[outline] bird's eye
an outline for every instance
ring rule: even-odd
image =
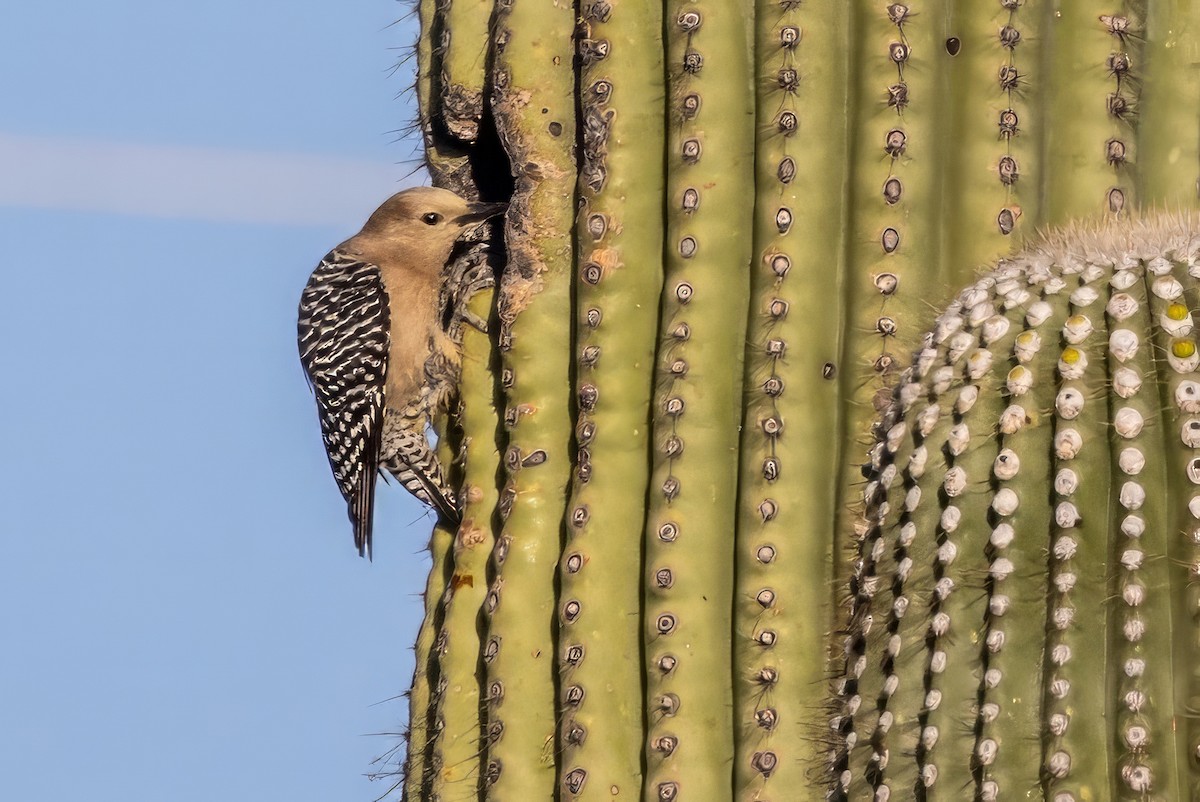
[[[428,225],[435,225],[442,221],[442,215],[434,212],[429,212],[422,215],[421,220]]]

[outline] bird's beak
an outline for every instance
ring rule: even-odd
[[[468,205],[468,212],[454,219],[461,227],[482,222],[503,213],[507,207],[507,203],[489,203],[473,202]]]

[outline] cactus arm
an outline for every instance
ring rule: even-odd
[[[957,737],[974,718],[982,674],[980,650],[987,613],[986,566],[980,563],[989,535],[987,508],[997,450],[995,421],[1004,405],[1002,387],[990,373],[985,353],[1005,353],[1020,328],[1021,308],[1013,306],[1005,312],[988,283],[976,283],[941,318],[933,341],[943,364],[931,360],[932,347],[925,348],[915,373],[922,383],[902,387],[898,403],[935,388],[938,401],[911,407],[911,435],[921,445],[920,458],[906,470],[909,487],[903,500],[899,542],[911,563],[900,574],[908,604],[898,626],[900,657],[893,671],[896,690],[888,701],[894,727],[908,727],[908,738],[891,748],[886,781],[892,794],[909,795],[918,787],[928,799],[955,799],[976,785],[971,756],[974,739]]]
[[[836,473],[827,470],[829,455],[837,453],[840,415],[835,377],[843,312],[825,293],[842,284],[845,262],[840,240],[822,235],[845,219],[845,109],[840,101],[847,83],[848,26],[843,11],[831,5],[803,8],[760,0],[757,17],[758,132],[755,260],[748,341],[737,541],[734,638],[735,726],[735,794],[743,800],[803,786],[826,761],[822,739],[810,728],[814,712],[823,709],[827,688],[827,622],[833,615],[834,540],[831,529],[815,522],[831,521],[835,513]],[[803,132],[781,133],[778,116],[785,111],[800,116]],[[788,477],[778,485],[764,474],[764,461],[774,458]],[[769,340],[781,341],[792,348],[785,356],[770,356]],[[764,546],[776,549],[775,558],[765,563],[756,556]],[[777,681],[764,684],[763,670],[776,671]],[[768,648],[760,640],[764,630],[775,634]],[[774,769],[761,770],[772,759]]]
[[[664,191],[661,164],[664,146],[661,4],[644,2],[614,4],[597,0],[584,6],[581,62],[582,160],[578,191],[582,200],[576,233],[577,249],[575,359],[578,452],[568,508],[567,540],[559,570],[560,686],[568,690],[559,729],[561,748],[559,785],[562,799],[602,800],[640,793],[643,755],[641,639],[641,586],[633,579],[642,573],[641,542],[649,468],[649,409],[662,277]]]
[[[487,667],[489,756],[485,779],[488,799],[552,799],[554,795],[556,738],[555,579],[570,462],[570,415],[566,379],[570,372],[570,287],[575,167],[571,153],[574,141],[573,6],[538,0],[516,0],[500,7],[495,25],[494,112],[500,137],[514,168],[516,185],[506,218],[507,265],[501,282],[498,304],[502,383],[506,390],[505,425],[509,439],[504,458],[506,477],[499,504],[503,527],[493,554],[495,573],[487,604],[489,616],[484,658]]]
[[[1190,309],[1199,296],[1184,260],[1194,243],[1176,221],[1156,220],[1133,229],[1124,223],[1071,230],[1008,262],[966,290],[942,317],[910,372],[880,429],[867,494],[868,520],[879,519],[859,550],[863,578],[876,574],[875,594],[859,592],[859,613],[852,619],[845,695],[878,713],[858,713],[844,732],[851,773],[834,785],[836,798],[912,794],[912,752],[928,799],[993,798],[1036,789],[1048,799],[1185,799],[1198,784],[1190,760],[1196,733],[1180,720],[1197,678],[1192,667],[1194,576],[1200,466],[1200,384]],[[942,502],[933,576],[916,580],[930,593],[928,694],[918,701],[903,673],[906,635],[922,617],[910,604],[898,622],[893,611],[917,574],[899,567],[931,533],[924,499],[936,491]],[[904,507],[884,478],[918,441],[947,460],[927,459],[922,476],[907,470]],[[941,407],[952,402],[962,372],[981,389],[970,410],[952,419],[971,430],[946,433]],[[900,727],[915,716],[923,725],[916,749]],[[879,541],[898,524],[902,533],[891,558]],[[995,453],[989,478],[977,493],[973,478]],[[889,599],[893,608],[886,638],[875,635]],[[961,499],[962,515],[951,529],[945,515]],[[924,439],[905,445],[906,426],[923,431]],[[950,474],[961,469],[960,492],[951,494]],[[940,360],[956,366],[948,375],[935,367]],[[988,420],[995,420],[999,440],[991,441]],[[957,360],[953,352],[980,346]],[[1177,255],[1177,266],[1157,255]],[[974,658],[976,670],[958,668]]]
[[[414,675],[409,695],[410,710],[403,782],[403,799],[414,802],[431,798],[429,791],[439,770],[433,761],[434,727],[429,713],[435,709],[440,692],[436,650],[436,642],[441,623],[441,602],[448,578],[454,534],[440,525],[434,528],[430,538],[429,549],[432,563],[423,597],[425,610],[415,643]]]
[[[863,560],[856,584],[863,601],[860,612],[865,631],[862,637],[853,642],[847,656],[849,674],[854,680],[845,688],[853,700],[845,708],[850,724],[847,734],[852,733],[844,770],[840,774],[838,786],[839,798],[859,799],[873,797],[874,785],[878,779],[883,730],[876,725],[883,709],[880,705],[886,680],[881,665],[888,634],[886,627],[873,625],[876,618],[882,620],[880,604],[885,597],[886,576],[895,573],[895,562],[892,555],[885,550],[881,553],[873,551],[871,557]],[[866,534],[869,539],[881,541],[877,530]],[[876,655],[870,662],[866,654]]]
[[[857,751],[851,753],[849,768],[851,774],[850,799],[874,796],[874,790],[887,766],[884,756],[888,750],[887,704],[890,688],[890,668],[886,657],[880,657],[876,665],[867,664],[858,679],[856,690],[861,701],[854,721],[858,738]],[[896,576],[898,563],[894,553],[885,549],[873,553],[870,568],[864,568],[862,579],[865,587],[873,583],[875,604],[872,610],[873,620],[878,619],[880,626],[872,625],[866,637],[866,652],[877,655],[887,655],[887,643],[891,633],[884,623],[883,608],[888,595],[887,577]]]
[[[1142,91],[1138,127],[1139,157],[1138,161],[1139,195],[1144,203],[1170,208],[1194,204],[1200,191],[1200,122],[1197,118],[1196,105],[1200,95],[1200,4],[1186,0],[1157,0],[1148,4],[1144,36],[1144,56],[1149,77]]]
[[[871,453],[871,465],[879,472],[863,487],[864,525],[869,527],[851,587],[856,607],[847,653],[849,708],[854,723],[842,732],[853,735],[847,767],[849,772],[838,778],[839,798],[855,799],[875,796],[881,783],[899,794],[915,776],[906,762],[914,755],[917,722],[911,712],[922,708],[921,694],[926,684],[925,650],[931,601],[926,589],[932,585],[937,523],[941,512],[937,494],[910,495],[907,485],[926,475],[942,475],[950,467],[943,452],[931,445],[946,440],[952,420],[937,404],[928,403],[928,387],[906,398],[904,406],[923,421],[920,427],[898,422],[895,408],[876,431],[880,439]],[[946,345],[928,348],[920,371],[908,370],[902,380],[909,387],[928,383],[932,370],[950,371]],[[900,512],[902,521],[887,520]]]
[[[455,139],[465,143],[472,143],[477,139],[484,106],[484,90],[489,42],[489,25],[493,7],[493,0],[442,0],[442,55],[440,89],[442,118],[447,130]]]
[[[487,565],[494,543],[492,516],[499,496],[496,481],[499,459],[495,443],[498,420],[494,405],[494,383],[489,368],[491,348],[487,335],[468,325],[463,332],[463,360],[459,391],[458,424],[462,432],[463,486],[460,495],[464,502],[463,519],[455,539],[453,569],[446,594],[438,662],[440,676],[445,688],[437,715],[440,721],[435,747],[440,767],[437,792],[449,798],[473,796],[480,786],[484,761],[484,725],[481,689],[484,674],[480,664],[482,611],[488,584]],[[487,319],[493,293],[480,292],[469,301],[469,309],[481,319]]]
[[[940,597],[932,592],[946,567],[938,558],[945,533],[946,507],[955,498],[940,491],[958,459],[944,447],[960,420],[949,401],[950,393],[931,401],[931,386],[948,387],[954,376],[961,375],[963,347],[953,349],[945,336],[936,340],[929,338],[916,365],[906,373],[899,392],[880,435],[894,466],[903,472],[899,498],[889,503],[889,515],[900,514],[900,520],[886,523],[895,530],[897,565],[894,574],[881,577],[880,587],[893,586],[891,608],[881,611],[890,631],[894,629],[899,651],[889,667],[896,688],[884,697],[886,709],[876,730],[888,737],[875,737],[887,747],[887,771],[879,771],[878,783],[900,797],[921,793],[936,800],[942,787],[961,788],[970,778],[961,756],[946,757],[955,745],[927,735],[944,731],[948,720],[961,727],[962,685],[971,685],[978,672],[974,662],[947,659],[948,642],[959,646],[958,629],[966,633],[970,624],[964,619],[954,618],[955,638],[951,643],[945,627],[935,627],[933,622],[948,619],[943,606],[959,596]],[[957,316],[957,301],[946,317]],[[911,416],[906,422],[899,420],[902,411]],[[885,715],[892,721],[885,732]],[[907,442],[898,452],[895,444]]]
[[[1200,794],[1200,773],[1192,757],[1200,754],[1200,722],[1195,714],[1200,707],[1200,627],[1194,614],[1200,605],[1200,509],[1193,509],[1191,502],[1197,497],[1195,476],[1199,473],[1196,423],[1200,406],[1194,399],[1200,392],[1200,377],[1195,370],[1188,371],[1176,353],[1196,347],[1195,310],[1200,308],[1200,294],[1196,287],[1196,252],[1185,250],[1196,246],[1194,217],[1188,217],[1191,241],[1175,253],[1174,275],[1184,287],[1183,308],[1169,303],[1160,304],[1156,340],[1171,351],[1161,347],[1154,351],[1162,373],[1161,361],[1168,353],[1169,380],[1160,384],[1162,408],[1171,410],[1172,418],[1161,433],[1167,443],[1169,476],[1176,501],[1167,533],[1171,537],[1170,562],[1174,619],[1182,629],[1186,621],[1186,634],[1172,638],[1173,662],[1177,672],[1174,709],[1186,711],[1176,735],[1177,765],[1185,775],[1180,784],[1180,793],[1195,798]],[[1163,329],[1167,320],[1182,327],[1171,335]]]
[[[753,189],[754,91],[750,19],[741,3],[722,0],[701,6],[671,1],[665,11],[668,93],[666,257],[652,430],[654,453],[645,542],[645,639],[647,718],[645,800],[725,799],[731,792],[732,714],[731,643],[738,437],[752,239],[752,209],[745,199]]]

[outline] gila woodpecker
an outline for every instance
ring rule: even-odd
[[[447,268],[455,243],[504,209],[504,205],[468,202],[448,190],[420,187],[394,194],[372,214],[360,232],[332,250],[313,272],[300,299],[298,329],[300,360],[316,397],[321,432],[334,477],[347,503],[359,555],[371,556],[372,520],[376,474],[385,469],[421,501],[434,507],[447,524],[457,524],[460,515],[455,498],[424,432],[432,414],[445,409],[454,390],[460,362],[457,344],[443,326],[446,297],[462,297],[460,291],[446,292]]]

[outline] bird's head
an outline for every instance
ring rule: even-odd
[[[413,254],[421,254],[431,270],[440,270],[449,257],[456,241],[477,228],[485,221],[503,212],[507,204],[473,202],[465,200],[451,191],[430,187],[418,187],[402,191],[389,198],[370,216],[362,231],[363,235],[384,240],[400,251],[406,251],[410,259]]]

